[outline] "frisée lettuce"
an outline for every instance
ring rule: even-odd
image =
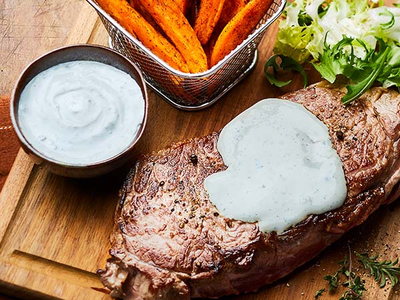
[[[396,5],[392,7],[384,6],[382,1],[356,0],[295,0],[288,4],[284,13],[284,17],[280,22],[274,53],[278,53],[283,62],[287,56],[299,64],[310,62],[326,81],[334,83],[339,75],[346,77],[349,82],[346,96],[341,100],[345,104],[350,103],[377,82],[386,87],[395,86],[400,87],[400,8]],[[283,85],[276,78],[270,83]],[[271,65],[270,61],[267,65]]]

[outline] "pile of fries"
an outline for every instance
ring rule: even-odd
[[[262,18],[274,0],[146,0],[97,0],[99,5],[147,48],[173,68],[186,73],[198,73],[206,71],[220,61],[246,39]]]

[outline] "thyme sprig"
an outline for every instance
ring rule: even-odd
[[[363,291],[365,291],[364,281],[352,271],[352,265],[351,254],[348,259],[347,255],[345,259],[339,262],[339,268],[334,275],[325,275],[324,280],[328,281],[329,289],[330,294],[337,289],[339,285],[340,281],[340,277],[343,276],[346,278],[346,282],[340,283],[344,286],[347,287],[346,291],[342,294],[340,300],[361,300],[362,298]],[[315,295],[316,300],[320,295],[321,296],[325,289],[320,289]]]
[[[338,263],[340,267],[339,268],[337,272],[333,275],[326,275],[323,279],[327,281],[328,281],[329,287],[329,292],[331,292],[337,289],[339,284],[339,276],[341,275],[345,275],[346,271],[348,271],[347,267],[348,263],[347,255],[344,260],[343,260]]]
[[[361,262],[365,269],[369,270],[374,277],[375,281],[379,284],[380,288],[383,288],[386,284],[388,278],[391,282],[392,286],[396,285],[399,281],[398,277],[400,273],[400,267],[396,267],[399,261],[397,258],[393,263],[391,260],[378,261],[379,254],[376,254],[370,257],[365,253],[361,254],[357,252],[355,252],[359,262]]]
[[[360,276],[358,276],[350,279],[346,282],[342,284],[347,287],[347,290],[344,292],[339,300],[361,300],[362,298],[363,291],[365,291],[364,281],[362,280],[361,280]],[[351,274],[355,274],[353,273],[351,272]]]
[[[325,288],[321,288],[323,289],[318,290],[315,295],[315,299],[317,299],[325,292]]]
[[[347,287],[346,291],[342,294],[340,300],[361,300],[363,293],[365,290],[364,280],[352,271],[352,253],[349,245],[349,257],[346,256],[345,259],[339,262],[339,268],[334,275],[325,275],[324,280],[328,281],[329,291],[331,293],[337,289],[340,283],[343,286]],[[354,251],[355,256],[365,269],[369,271],[381,288],[385,287],[388,280],[390,281],[392,286],[395,286],[399,281],[400,271],[399,258],[393,261],[389,260],[378,261],[379,254],[376,254],[370,257],[367,253],[359,253]],[[326,289],[320,289],[315,295],[316,299],[324,293]],[[347,280],[341,283],[340,277],[344,276]]]
[[[361,280],[360,276],[355,277],[357,276],[356,275],[352,270],[352,259],[350,245],[348,245],[349,251],[349,258],[348,269],[344,271],[344,275],[347,277],[347,281],[342,284],[342,285],[347,287],[347,290],[344,292],[339,300],[361,300],[363,292],[364,291],[366,290],[364,284],[364,280]]]

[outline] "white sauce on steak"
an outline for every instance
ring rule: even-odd
[[[18,110],[18,118],[22,132],[31,145],[44,155],[50,158],[66,164],[81,165],[96,163],[118,155],[132,143],[144,118],[144,99],[140,88],[136,81],[126,73],[112,66],[97,62],[89,61],[74,61],[60,64],[43,71],[32,79],[24,89],[21,95]]]
[[[303,106],[289,101],[276,99],[267,99],[259,102],[239,115],[222,130],[218,142],[218,149],[228,169],[205,178],[205,187],[212,202],[224,216],[249,222],[257,222],[261,230],[265,232],[275,231],[280,233],[303,220],[310,214],[320,214],[338,208],[343,204],[347,194],[347,188],[341,161],[337,153],[332,147],[327,127]]]

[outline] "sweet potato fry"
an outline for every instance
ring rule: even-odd
[[[194,29],[198,38],[202,45],[207,44],[216,25],[220,17],[225,0],[201,0],[199,12],[197,17],[195,23]],[[230,0],[226,0],[229,2]]]
[[[192,27],[194,27],[195,21],[197,18],[199,10],[200,4],[200,0],[192,0],[191,2],[190,9],[187,15],[187,18]]]
[[[190,72],[184,58],[174,46],[148,23],[135,9],[130,6],[126,0],[97,0],[98,4],[108,13],[129,32],[135,35],[143,44],[146,47],[156,55],[172,67],[183,72]]]
[[[218,38],[224,28],[231,19],[237,14],[238,14],[241,9],[245,7],[249,0],[226,0],[223,7],[220,18],[209,40],[208,44],[204,46],[205,51],[209,62],[211,61],[211,54]]]
[[[141,4],[139,0],[130,0],[128,1],[132,8],[134,8],[150,25],[156,30],[160,33],[163,34],[162,30],[158,24],[155,21],[150,14],[146,11],[145,7]]]
[[[141,0],[141,2],[157,23],[158,23],[165,33],[185,59],[191,73],[196,73],[206,71],[208,65],[206,55],[193,29],[186,18],[177,5],[173,0]]]
[[[189,0],[174,0],[175,2],[178,6],[183,14],[186,15],[188,12],[191,5],[191,1]]]
[[[247,1],[243,0],[226,0],[224,4],[223,9],[221,13],[220,19],[218,23],[222,25],[223,25],[224,28],[225,26],[241,9],[245,7]]]
[[[224,27],[213,48],[211,56],[210,66],[214,66],[216,64],[233,50],[248,37],[248,36],[262,18],[272,3],[272,0],[251,0],[244,8],[240,10],[238,14]]]

